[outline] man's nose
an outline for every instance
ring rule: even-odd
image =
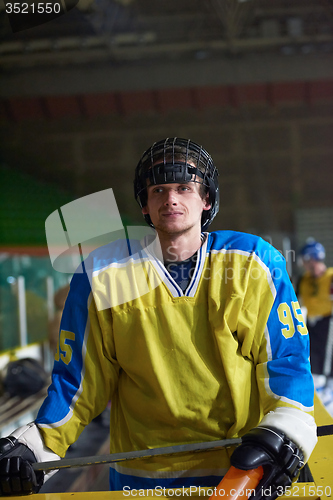
[[[175,189],[169,189],[166,193],[165,200],[165,204],[167,205],[171,204],[173,205],[177,204],[178,199],[177,198],[177,194]]]

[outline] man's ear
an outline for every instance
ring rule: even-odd
[[[209,201],[209,195],[207,192],[205,200],[202,201],[204,201],[204,205],[203,210],[204,210],[208,211],[207,210],[211,209],[212,206],[210,202]]]
[[[147,204],[146,206],[142,208],[142,214],[145,215],[149,215],[149,210],[148,212]]]

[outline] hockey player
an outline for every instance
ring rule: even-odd
[[[246,470],[263,465],[265,471],[257,498],[261,499],[269,484],[272,494],[266,498],[276,498],[279,488],[291,484],[316,444],[316,428],[313,416],[313,383],[310,369],[308,333],[282,257],[273,247],[256,236],[230,231],[206,232],[219,209],[218,172],[211,157],[204,148],[189,140],[171,137],[156,143],[144,153],[136,168],[134,185],[135,193],[145,219],[155,230],[155,236],[140,241],[118,240],[93,252],[73,278],[62,318],[59,341],[49,393],[35,421],[1,440],[0,477],[3,494],[38,491],[44,478],[32,472],[31,462],[63,457],[85,426],[111,402],[110,445],[112,453],[243,436],[243,443],[234,451],[229,449],[114,464],[110,470],[110,488],[114,490],[190,486],[215,486],[231,464]]]
[[[299,281],[297,293],[300,299],[301,305],[305,307],[307,312],[307,325],[310,337],[310,353],[311,367],[317,391],[331,414],[333,414],[333,319],[332,315],[333,309],[333,268],[327,268],[325,261],[326,254],[325,249],[321,243],[311,238],[310,237],[300,251],[302,262],[305,272]]]

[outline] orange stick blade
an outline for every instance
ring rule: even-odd
[[[263,475],[263,469],[261,466],[256,469],[246,471],[238,469],[232,466],[231,466],[227,473],[219,484],[215,489],[209,500],[231,500],[235,500],[239,497],[243,500],[247,499],[252,493],[259,483]]]

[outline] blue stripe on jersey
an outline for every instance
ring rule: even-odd
[[[313,405],[313,386],[309,358],[309,336],[300,334],[298,330],[304,324],[294,314],[292,303],[298,301],[286,270],[285,260],[281,253],[264,240],[254,235],[231,231],[210,232],[207,247],[207,253],[211,251],[241,251],[255,254],[269,270],[277,295],[271,310],[267,323],[267,327],[270,340],[271,355],[272,361],[268,360],[267,367],[269,378],[269,387],[275,395],[288,399],[290,403],[296,402],[302,405],[309,410]],[[278,309],[281,304],[290,311],[295,333],[289,338],[285,338],[282,333],[282,329],[286,328],[286,325],[281,323],[279,318]],[[297,369],[293,368],[297,365]]]
[[[83,364],[82,352],[84,337],[87,325],[88,315],[88,309],[87,304],[91,289],[87,275],[84,273],[76,273],[72,279],[70,287],[70,292],[67,299],[62,318],[60,329],[67,331],[75,332],[75,340],[71,341],[67,339],[67,343],[73,347],[72,352],[72,361],[67,365],[60,357],[59,361],[55,361],[52,376],[52,385],[50,386],[48,396],[41,407],[37,416],[36,423],[41,424],[57,423],[67,416],[70,410],[70,405],[81,384],[81,376]],[[67,376],[62,377],[65,371]],[[60,345],[60,354],[62,353]]]
[[[238,250],[251,253],[255,253],[267,266],[275,259],[283,259],[283,256],[273,247],[269,243],[257,236],[250,234],[226,230],[227,231],[218,231],[210,233],[207,246],[207,253],[212,250],[218,251],[223,250],[227,251],[234,250]]]
[[[190,477],[158,478],[141,477],[123,474],[119,473],[112,468],[110,468],[109,482],[111,491],[121,491],[125,488],[124,492],[134,489],[138,490],[143,489],[181,488],[198,487],[214,487],[218,485],[222,478],[221,476],[209,475],[211,476]]]
[[[115,241],[94,250],[85,261],[85,265],[88,273],[100,270],[114,263],[125,263],[130,258],[137,260],[141,259],[143,248],[139,240],[134,240],[120,239]]]

